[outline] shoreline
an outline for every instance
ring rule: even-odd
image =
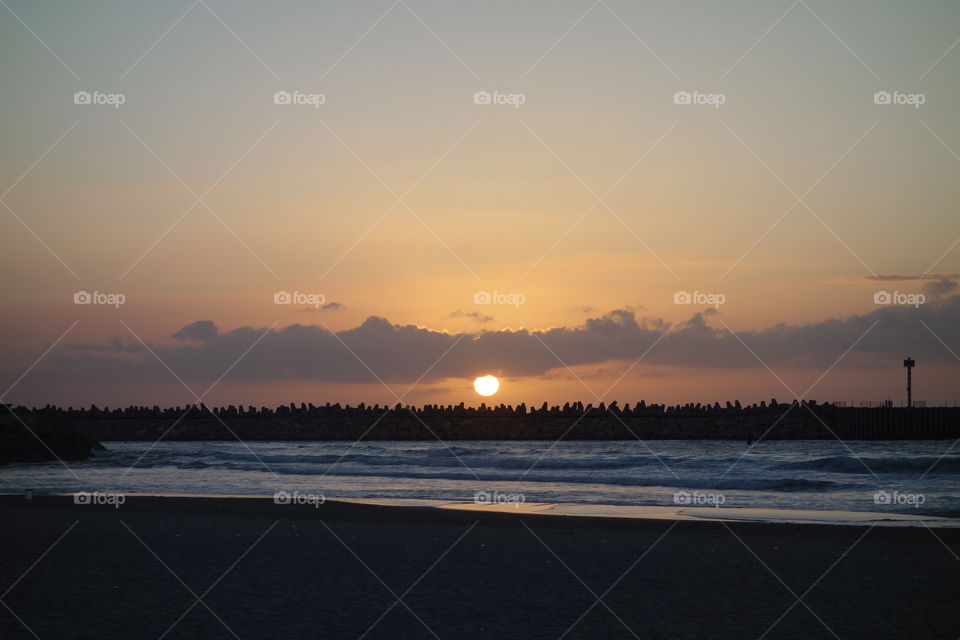
[[[413,513],[461,513],[464,517],[489,516],[512,518],[535,517],[539,520],[561,520],[571,527],[581,520],[613,521],[656,521],[701,523],[729,523],[786,526],[819,527],[923,528],[947,531],[960,528],[960,518],[925,515],[875,512],[783,509],[740,507],[689,507],[677,505],[660,506],[533,502],[520,504],[409,498],[327,498],[321,494],[302,493],[305,502],[314,500],[308,504],[278,504],[273,494],[203,494],[160,492],[118,492],[102,491],[101,496],[123,496],[122,503],[76,504],[75,493],[33,493],[31,503],[25,503],[23,493],[0,493],[0,505],[22,504],[27,507],[37,504],[62,508],[92,509],[101,508],[114,509],[121,512],[134,506],[151,510],[191,511],[198,505],[238,508],[252,513],[282,516],[288,511],[305,508],[323,516],[348,514],[352,510],[377,510],[403,518]]]

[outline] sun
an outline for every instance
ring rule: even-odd
[[[501,385],[499,381],[494,375],[487,375],[485,376],[477,377],[474,382],[474,388],[477,393],[482,396],[490,396],[496,393]]]

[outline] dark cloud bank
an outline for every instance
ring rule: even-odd
[[[579,325],[531,332],[524,330],[477,331],[470,334],[450,334],[411,325],[396,325],[373,315],[359,326],[333,334],[322,325],[294,325],[269,331],[249,326],[222,332],[211,320],[197,321],[174,332],[172,341],[150,346],[157,356],[184,380],[216,380],[249,349],[228,376],[233,381],[308,380],[335,382],[376,382],[371,370],[384,381],[413,382],[428,372],[423,380],[473,376],[489,370],[507,376],[537,376],[561,366],[591,365],[616,360],[634,361],[649,350],[644,363],[703,368],[753,368],[762,366],[740,340],[771,367],[807,367],[825,370],[856,343],[843,362],[845,366],[887,367],[909,354],[922,362],[956,362],[946,345],[960,350],[960,295],[918,307],[883,306],[867,314],[803,325],[780,324],[761,330],[730,333],[724,325],[722,313],[698,313],[674,327],[660,319],[638,318],[632,310],[617,310]],[[113,382],[148,382],[172,379],[169,373],[132,335],[96,345],[73,344],[50,355],[36,374],[53,383],[61,379]]]

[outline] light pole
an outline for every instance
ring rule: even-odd
[[[912,407],[912,369],[916,364],[914,360],[908,356],[903,362],[903,366],[907,369],[907,385],[906,389],[907,393],[907,408]]]

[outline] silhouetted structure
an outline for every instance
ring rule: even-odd
[[[914,360],[908,356],[903,362],[903,366],[907,369],[907,384],[906,388],[907,394],[907,407],[909,408],[913,406],[912,401],[912,369],[916,364]]]
[[[806,400],[781,403],[774,400],[744,406],[738,402],[681,405],[600,403],[596,406],[579,402],[529,408],[526,404],[470,407],[463,405],[382,405],[299,404],[282,405],[274,409],[236,406],[210,408],[203,404],[165,408],[155,407],[101,408],[17,407],[0,414],[0,453],[6,449],[4,439],[32,440],[41,455],[45,450],[23,425],[40,434],[63,435],[70,433],[94,441],[194,441],[213,440],[288,441],[427,440],[657,440],[666,439],[741,440],[833,440],[960,439],[960,407],[843,407]]]

